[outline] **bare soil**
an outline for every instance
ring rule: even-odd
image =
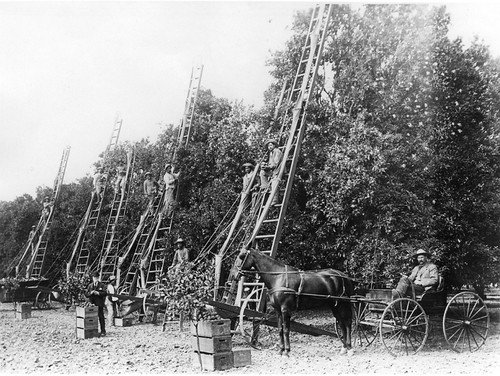
[[[137,323],[130,327],[107,327],[107,336],[89,339],[77,339],[75,332],[75,310],[56,305],[52,310],[33,310],[31,318],[23,320],[15,318],[13,303],[2,303],[0,307],[0,374],[38,374],[42,373],[71,374],[77,373],[106,374],[140,374],[201,373],[199,366],[193,363],[193,350],[192,337],[187,324],[182,332],[174,321],[166,325],[166,330],[162,332],[162,326],[149,323]],[[500,327],[498,323],[498,311],[494,313],[487,342],[479,351],[472,353],[456,353],[448,349],[438,324],[432,325],[430,335],[422,351],[415,355],[393,358],[378,341],[366,348],[358,348],[353,356],[339,355],[341,345],[338,339],[327,336],[316,337],[297,333],[291,333],[292,352],[289,358],[280,356],[275,348],[259,350],[249,347],[239,334],[233,335],[233,348],[252,348],[252,365],[213,372],[232,374],[324,374],[491,374],[500,369]],[[306,311],[298,316],[297,321],[309,324],[314,324],[323,329],[335,330],[328,313]]]

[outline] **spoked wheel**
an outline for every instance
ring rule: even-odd
[[[428,335],[429,328],[427,315],[419,303],[411,299],[401,298],[390,303],[383,312],[379,325],[379,329],[381,341],[393,356],[414,354],[421,350],[424,345]]]
[[[46,293],[41,291],[37,293],[34,306],[39,309],[50,309],[51,307],[51,293]]]
[[[369,303],[362,301],[357,301],[352,303],[353,313],[352,345],[359,347],[366,347],[373,343],[378,333],[378,327],[375,322],[371,317],[372,315],[369,308]],[[353,298],[365,298],[362,296],[353,296]]]
[[[145,320],[150,322],[157,323],[157,316],[161,303],[161,299],[162,293],[161,289],[162,285],[156,285],[149,289],[148,289],[147,293],[144,293],[143,302],[143,312]],[[157,303],[149,303],[146,301],[152,299],[157,301]]]
[[[486,306],[483,300],[476,294],[472,292],[463,292],[454,296],[448,304],[443,315],[443,332],[446,340],[453,351],[460,352],[468,351],[472,352],[477,351],[485,342],[488,334],[489,324],[489,314]]]
[[[266,304],[266,310],[263,312],[257,312],[257,306],[260,296],[264,292],[260,289],[254,291],[246,297],[241,306],[239,318],[239,329],[245,340],[254,348],[259,349],[270,348],[278,342],[277,318],[274,311]]]
[[[370,314],[368,303],[361,301],[351,301],[352,311],[352,327],[351,331],[352,345],[358,347],[367,347],[373,342],[377,335],[378,331],[378,321],[369,322]],[[341,340],[343,336],[339,322],[336,320],[335,329],[337,335]],[[350,298],[357,299],[362,299],[366,297],[360,295],[355,295]]]

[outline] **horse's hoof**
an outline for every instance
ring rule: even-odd
[[[340,355],[343,355],[347,353],[347,349],[345,348],[341,348],[340,353]]]
[[[348,356],[353,356],[354,354],[354,348],[353,350],[352,348],[348,350],[347,353]]]

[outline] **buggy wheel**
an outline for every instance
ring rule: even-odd
[[[39,292],[38,292],[35,299],[34,306],[39,309],[50,309],[51,307],[51,293],[46,293],[41,291]]]
[[[278,333],[274,311],[266,304],[263,312],[259,312],[257,309],[262,294],[265,293],[262,289],[256,289],[247,296],[241,305],[239,317],[239,330],[246,342],[256,349],[269,349],[278,342]]]
[[[366,347],[370,345],[375,339],[378,333],[378,327],[374,321],[370,321],[371,314],[368,303],[363,301],[356,301],[352,303],[353,313],[353,318],[352,341],[352,345],[360,347]],[[353,296],[353,298],[364,298],[364,296]]]
[[[427,316],[421,305],[412,299],[402,298],[390,303],[383,312],[379,325],[380,338],[384,345],[393,356],[414,354],[421,350],[424,345],[427,338],[429,329]]]
[[[374,321],[370,324],[369,319],[370,313],[368,303],[363,301],[356,300],[351,302],[352,310],[352,329],[351,331],[352,345],[358,347],[367,347],[373,342],[377,335],[378,331],[378,324]],[[338,320],[336,320],[335,330],[338,337],[342,339],[343,335]],[[353,295],[351,299],[362,299],[366,296],[358,295]]]
[[[443,317],[443,331],[445,338],[451,349],[457,352],[469,351],[472,352],[477,351],[485,342],[488,334],[489,324],[489,314],[486,306],[483,300],[476,294],[472,292],[461,292],[452,298],[446,307]]]
[[[148,322],[156,323],[158,319],[157,316],[161,305],[161,301],[162,291],[161,292],[162,285],[158,284],[147,290],[143,298],[143,312],[145,321]],[[155,300],[155,303],[147,303],[148,298],[150,301],[151,299]]]

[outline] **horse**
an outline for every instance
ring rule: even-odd
[[[241,261],[240,268],[240,273],[248,272],[253,268],[260,276],[268,290],[269,302],[276,312],[281,345],[280,350],[280,355],[289,356],[290,350],[290,322],[293,311],[328,306],[339,323],[342,334],[341,340],[343,345],[340,353],[352,355],[354,352],[351,346],[352,309],[349,297],[353,294],[353,287],[351,279],[342,272],[332,269],[301,271],[276,260],[256,250],[250,249],[242,249],[238,257]]]

